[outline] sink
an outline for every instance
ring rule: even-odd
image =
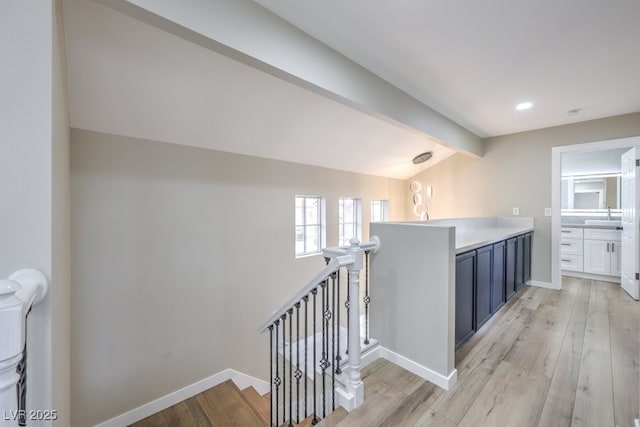
[[[619,220],[585,220],[585,225],[606,226],[619,226],[621,225],[621,221]]]

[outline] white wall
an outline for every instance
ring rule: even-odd
[[[381,239],[381,249],[372,257],[371,274],[371,336],[376,338],[382,346],[430,370],[427,378],[444,388],[455,369],[455,233],[453,225],[426,225],[422,223],[382,223],[371,225],[371,231]]]
[[[409,195],[408,184],[416,178],[424,185],[433,185],[433,197],[428,200],[432,219],[452,217],[497,216],[511,216],[513,207],[519,207],[521,216],[534,217],[535,223],[532,256],[532,279],[543,282],[551,282],[551,217],[544,216],[544,209],[551,206],[551,147],[572,144],[612,139],[640,135],[640,113],[626,115],[497,137],[485,140],[485,156],[477,159],[458,154],[444,161],[406,181],[404,194]],[[413,219],[411,199],[407,196],[406,217]]]
[[[73,129],[71,134],[72,212],[72,425],[94,425],[230,367],[267,380],[268,337],[255,332],[262,322],[325,264],[320,256],[294,259],[294,198],[296,194],[320,194],[327,199],[327,245],[337,245],[338,197],[351,196],[363,198],[363,240],[368,240],[370,199],[389,199],[391,219],[403,219],[402,181],[355,174],[302,165]]]
[[[0,69],[0,183],[2,198],[0,209],[0,277],[6,277],[16,270],[27,267],[41,270],[50,280],[50,294],[31,313],[28,324],[28,370],[27,409],[54,409],[62,412],[60,426],[67,415],[68,394],[63,383],[68,373],[63,363],[57,363],[56,378],[61,377],[60,390],[53,382],[52,360],[60,361],[68,355],[68,341],[64,342],[65,324],[58,321],[59,308],[64,310],[66,294],[64,278],[70,260],[63,250],[70,239],[63,226],[69,222],[65,215],[65,186],[69,173],[64,160],[68,156],[63,76],[60,69],[63,48],[58,37],[59,25],[59,4],[53,1],[27,2],[19,0],[0,1],[0,55],[2,62]],[[52,344],[52,323],[61,336],[61,341]],[[54,219],[54,205],[61,206]],[[29,425],[51,424],[34,422]]]

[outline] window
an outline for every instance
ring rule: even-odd
[[[361,224],[360,199],[344,198],[339,199],[339,246],[349,245],[352,238],[361,239]]]
[[[296,196],[295,201],[295,252],[296,256],[300,256],[319,253],[324,242],[324,218],[322,198],[318,196]]]
[[[388,221],[388,200],[372,200],[371,203],[371,222],[379,222]]]

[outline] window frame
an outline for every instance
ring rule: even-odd
[[[361,241],[362,231],[362,206],[361,199],[352,197],[342,197],[339,199],[338,214],[338,246],[346,246],[350,245],[350,240],[354,237]],[[353,222],[348,222],[344,221],[344,202],[351,201],[353,202],[353,217],[348,219],[353,220]],[[345,225],[352,225],[354,230],[354,235],[344,240],[345,231],[344,233]]]
[[[370,209],[370,222],[372,223],[389,221],[389,201],[385,199],[378,199],[374,200],[371,200]],[[374,218],[374,213],[380,213],[380,219]],[[379,204],[379,207],[374,207],[374,204]]]
[[[317,195],[304,195],[296,194],[294,200],[294,253],[296,258],[299,258],[321,254],[322,250],[325,245],[326,228],[325,213],[325,206],[324,197]],[[307,204],[310,199],[317,200],[317,223],[309,224],[307,221]],[[307,249],[307,243],[308,229],[312,227],[316,228],[317,238],[317,248]],[[302,227],[302,235],[303,251],[298,253],[298,229]],[[297,212],[299,199],[303,200],[302,213],[302,223],[298,223],[298,216]]]

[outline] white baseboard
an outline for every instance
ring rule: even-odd
[[[530,286],[532,286],[550,289],[557,290],[561,290],[561,287],[548,282],[545,282],[533,280],[529,280],[526,284]]]
[[[270,386],[267,382],[232,369],[227,369],[209,377],[126,412],[99,424],[95,427],[122,427],[132,424],[202,392],[230,379],[241,389],[253,386],[261,395],[270,391]],[[450,389],[455,383],[457,379],[457,370],[453,370],[448,376],[441,375],[409,359],[379,345],[368,350],[361,355],[361,367],[364,367],[381,357],[394,363],[430,382],[435,384],[446,390]]]
[[[220,372],[174,392],[168,394],[155,400],[110,419],[99,424],[95,427],[122,427],[127,426],[165,409],[230,379],[241,389],[253,386],[260,394],[264,394],[270,391],[270,387],[268,382],[253,377],[232,369],[226,369]]]
[[[248,387],[254,387],[259,394],[263,395],[270,392],[270,386],[269,382],[251,376],[238,371],[232,369],[228,369],[231,373],[230,378],[238,388],[242,390]]]
[[[424,379],[433,383],[446,390],[448,390],[457,382],[457,370],[455,369],[447,376],[442,375],[407,358],[381,346],[379,350],[380,357],[390,361]]]
[[[382,347],[378,345],[376,345],[376,346],[366,351],[361,354],[361,368],[362,368],[368,365],[382,356],[380,355],[380,351]]]

